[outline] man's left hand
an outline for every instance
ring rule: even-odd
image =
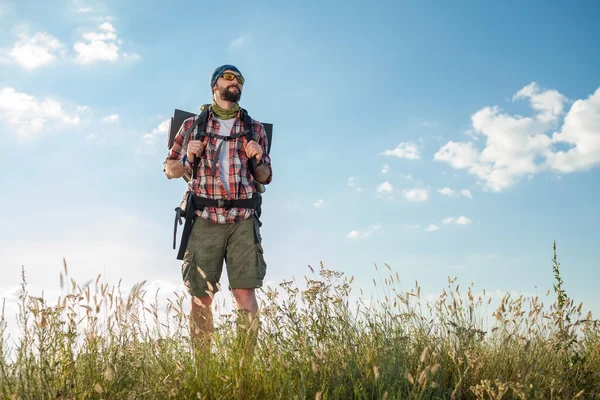
[[[245,146],[245,151],[248,158],[256,157],[257,161],[260,161],[262,157],[263,153],[263,149],[262,148],[256,141],[252,140],[252,141],[247,142]]]

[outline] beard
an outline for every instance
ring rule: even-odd
[[[232,86],[234,85],[222,88],[218,91],[219,95],[222,100],[236,103],[240,101],[241,95],[241,91],[238,86],[238,91],[235,91],[231,89],[235,86]]]

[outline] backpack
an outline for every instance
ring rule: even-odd
[[[188,190],[184,194],[183,198],[179,206],[175,208],[175,214],[173,241],[173,249],[176,249],[177,224],[182,225],[182,218],[186,219],[180,246],[177,258],[182,260],[185,252],[196,210],[201,210],[205,207],[209,206],[228,209],[232,207],[251,208],[255,210],[255,216],[261,226],[260,217],[262,213],[262,195],[266,190],[263,184],[255,181],[256,192],[252,199],[227,200],[203,198]],[[186,133],[192,133],[194,128],[198,127],[194,140],[200,140],[204,137],[224,139],[219,146],[211,171],[214,173],[219,157],[220,148],[225,142],[245,136],[248,141],[253,140],[251,119],[246,110],[241,108],[244,127],[244,133],[227,136],[207,134],[206,129],[209,113],[210,104],[205,104],[200,108],[201,112]],[[167,148],[170,149],[173,144],[176,135],[185,120],[196,115],[176,108],[174,114],[170,121],[169,134]],[[268,139],[267,154],[269,154],[271,146],[273,125],[269,123],[262,123]],[[191,179],[195,179],[200,157],[195,157],[191,177],[188,173],[182,177],[187,183]],[[252,175],[257,167],[256,157],[249,159],[249,170]]]

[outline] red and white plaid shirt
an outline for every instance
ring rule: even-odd
[[[221,182],[220,170],[217,163],[215,177],[211,173],[211,167],[217,156],[217,138],[205,139],[206,147],[198,164],[197,178],[188,181],[188,188],[200,196],[215,199],[244,199],[251,198],[256,191],[254,178],[248,168],[248,158],[243,147],[247,141],[244,133],[244,126],[240,111],[235,120],[231,134],[243,134],[239,138],[224,142],[221,151],[225,151],[224,146],[229,145],[229,172],[228,177],[230,194],[228,194]],[[254,214],[254,210],[243,208],[232,208],[228,210],[214,207],[205,207],[202,212],[197,211],[197,215],[205,219],[211,220],[216,223],[231,223],[246,219]],[[196,136],[198,127],[186,135],[186,131],[190,128],[198,116],[185,120],[175,137],[173,144],[167,155],[166,160],[180,160],[187,151],[187,145],[190,139]],[[262,161],[269,169],[270,173],[268,181],[263,184],[271,183],[272,177],[271,159],[267,153],[268,139],[264,128],[260,122],[252,119],[252,134],[256,142],[260,144],[263,150]],[[218,135],[220,126],[211,108],[205,129],[208,135]]]

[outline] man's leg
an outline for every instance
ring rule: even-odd
[[[189,324],[190,335],[197,350],[202,351],[210,351],[211,336],[213,324],[212,312],[211,310],[212,296],[218,292],[218,283],[222,270],[224,255],[224,246],[227,227],[207,221],[201,218],[195,218],[187,249],[185,253],[182,268],[182,278],[192,299]]]
[[[236,303],[237,313],[237,322],[238,342],[246,355],[251,355],[256,344],[258,334],[259,322],[257,315],[258,305],[255,292],[255,288],[261,287],[266,271],[266,264],[264,260],[259,227],[257,218],[252,217],[232,225],[226,250],[227,260],[227,265],[230,287]]]
[[[200,297],[192,296],[190,319],[190,330],[191,336],[197,348],[200,352],[205,353],[210,350],[212,327],[213,329],[213,320],[211,307],[212,297],[208,296],[204,296]]]
[[[255,289],[246,289],[239,288],[231,290],[235,299],[237,311],[237,333],[238,341],[242,354],[249,357],[252,357],[257,341],[258,335],[259,321],[257,316],[258,306],[255,293]]]
[[[238,313],[238,331],[252,332],[251,337],[256,337],[256,332],[258,328],[258,319],[257,315],[258,309],[258,305],[255,293],[255,289],[232,289],[233,296],[234,296]]]
[[[255,315],[258,310],[258,305],[256,297],[254,288],[248,289],[237,288],[233,288],[232,293],[235,299],[237,308],[240,309],[247,310],[251,314]]]

